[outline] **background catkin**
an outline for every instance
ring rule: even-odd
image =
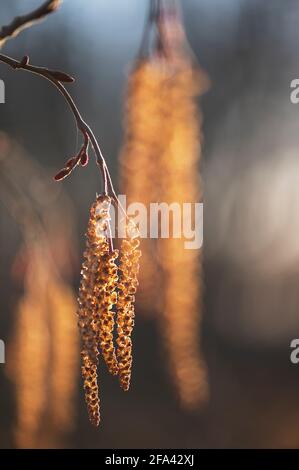
[[[12,383],[16,405],[15,427],[14,434],[17,448],[36,448],[57,447],[62,446],[68,432],[73,429],[75,414],[76,386],[78,371],[78,333],[74,320],[74,310],[76,301],[70,282],[73,271],[73,253],[70,247],[75,246],[74,233],[74,221],[70,202],[63,192],[49,190],[48,174],[5,134],[0,132],[0,199],[9,214],[15,221],[19,229],[22,244],[12,264],[11,277],[21,288],[15,309],[13,334],[8,346],[10,361],[7,362],[6,371]],[[66,222],[66,227],[61,225],[62,216]]]
[[[165,340],[170,360],[170,365],[180,400],[186,408],[195,407],[206,400],[208,391],[205,366],[200,354],[199,330],[202,308],[201,254],[199,249],[185,249],[184,238],[172,238],[158,240],[159,261],[163,274],[164,295],[163,310],[163,323]],[[200,83],[198,75],[189,62],[184,62],[177,64],[175,73],[170,76],[164,96],[169,107],[166,122],[169,127],[167,144],[160,158],[161,182],[161,200],[170,204],[174,202],[179,203],[182,209],[184,201],[194,203],[201,200],[200,182],[198,175],[198,163],[201,149],[199,124],[201,120],[196,108],[195,97],[200,90]]]
[[[15,435],[17,448],[34,448],[39,447],[39,435],[47,399],[46,387],[47,379],[47,360],[49,356],[49,332],[47,322],[48,312],[44,305],[44,298],[46,294],[45,273],[43,258],[36,248],[32,247],[30,251],[30,264],[27,269],[24,285],[25,292],[16,309],[17,320],[15,336],[11,344],[12,358],[7,371],[12,380],[15,384],[17,413]]]
[[[139,59],[135,65],[129,79],[126,101],[125,132],[125,141],[120,156],[120,174],[122,191],[127,197],[127,203],[142,202],[147,208],[149,213],[150,203],[158,201],[158,194],[157,190],[160,176],[156,158],[162,151],[164,144],[163,119],[163,101],[160,96],[164,81],[164,72],[155,62]],[[152,293],[159,282],[156,266],[156,251],[151,241],[145,238],[141,240],[142,256],[140,263],[140,285],[138,291],[138,297],[145,313],[152,314],[155,305],[156,295],[153,299]]]
[[[77,370],[77,349],[78,345],[77,334],[73,319],[76,301],[72,290],[56,271],[47,252],[47,248],[40,240],[28,243],[27,249],[29,262],[26,271],[24,283],[24,297],[19,301],[16,311],[16,324],[15,333],[10,345],[11,359],[7,372],[16,386],[16,400],[17,410],[15,434],[17,447],[22,448],[37,448],[57,446],[64,434],[72,429],[74,414],[74,401],[76,392]],[[47,427],[42,426],[47,419]]]
[[[205,75],[191,60],[180,16],[174,11],[162,15],[157,20],[159,35],[159,48],[154,50],[148,57],[138,61],[130,76],[127,97],[125,127],[125,141],[120,155],[121,165],[121,184],[129,202],[141,202],[149,208],[151,202],[179,203],[180,207],[186,202],[198,202],[202,200],[201,188],[199,176],[199,162],[201,154],[201,116],[197,110],[196,96],[202,94],[208,88],[208,81]],[[200,351],[200,325],[202,306],[201,250],[187,250],[184,246],[184,239],[172,238],[173,225],[170,219],[169,226],[170,238],[156,240],[142,239],[141,284],[141,294],[138,299],[141,310],[160,312],[162,333],[168,355],[171,373],[181,402],[185,407],[194,407],[206,400],[208,391],[205,367]],[[163,286],[159,296],[155,295],[157,285]],[[155,298],[159,298],[158,302],[154,303]],[[130,177],[134,172],[135,178]]]

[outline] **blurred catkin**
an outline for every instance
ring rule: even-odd
[[[57,273],[49,256],[47,243],[40,240],[27,243],[28,261],[24,283],[24,296],[19,302],[16,312],[16,327],[13,341],[10,346],[12,359],[8,372],[16,386],[17,415],[16,432],[16,442],[18,448],[29,448],[50,447],[59,443],[63,434],[69,432],[73,426],[74,408],[74,400],[76,392],[78,335],[73,321],[76,302],[73,292]],[[43,427],[46,418],[48,427]]]
[[[199,249],[185,249],[185,238],[171,238],[158,240],[159,261],[163,273],[164,289],[163,316],[164,334],[169,355],[171,369],[176,385],[179,397],[183,405],[188,408],[195,407],[206,400],[208,391],[205,367],[200,354],[200,343],[199,328],[201,319],[202,305],[201,254]],[[184,202],[196,203],[201,200],[201,192],[198,169],[201,147],[200,125],[201,117],[198,113],[195,101],[195,96],[200,90],[200,82],[197,74],[189,62],[182,62],[168,82],[167,99],[169,110],[167,121],[169,128],[169,140],[160,158],[161,184],[161,200],[170,204],[174,202],[179,203],[182,209]],[[194,216],[191,224],[194,226]]]
[[[18,448],[35,448],[39,446],[39,434],[47,400],[46,386],[47,382],[47,366],[49,351],[49,331],[47,327],[47,312],[44,306],[44,298],[46,294],[46,286],[44,282],[45,271],[43,262],[39,252],[32,247],[30,264],[27,269],[26,278],[24,284],[25,293],[16,310],[17,320],[15,338],[12,344],[12,360],[9,365],[9,374],[16,385],[16,407],[17,421],[15,437]]]
[[[60,279],[49,279],[47,287],[47,299],[51,316],[50,331],[50,335],[52,339],[50,379],[50,392],[49,415],[54,429],[66,432],[70,432],[74,425],[74,411],[77,383],[79,359],[78,361],[79,337],[75,320],[75,314],[77,305],[75,296],[72,288],[65,282]],[[55,347],[52,346],[55,340]]]
[[[201,115],[197,109],[196,98],[208,89],[208,80],[204,73],[193,62],[189,52],[180,16],[174,11],[165,12],[157,18],[157,28],[159,32],[158,47],[146,58],[138,59],[129,79],[126,107],[125,132],[125,139],[120,157],[122,191],[126,194],[128,202],[142,202],[149,209],[151,202],[178,203],[182,210],[184,202],[195,203],[202,200],[201,187],[199,175],[199,162],[201,154]],[[188,408],[197,406],[206,400],[208,392],[205,367],[200,351],[200,326],[202,306],[201,250],[186,250],[184,244],[185,238],[174,238],[171,234],[169,239],[152,240],[148,238],[142,240],[141,286],[139,300],[139,305],[142,311],[154,310],[161,313],[161,326],[169,361],[171,373],[182,405]],[[156,285],[161,285],[160,295],[156,296]],[[169,220],[169,231],[172,235],[172,224]],[[152,301],[158,297],[158,301]]]
[[[154,62],[139,59],[130,76],[126,100],[125,135],[125,141],[120,155],[121,183],[122,191],[127,197],[127,203],[142,202],[149,209],[150,203],[158,201],[158,194],[157,190],[159,183],[159,168],[155,157],[163,151],[165,137],[163,131],[163,101],[160,95],[165,78],[164,71]],[[148,313],[153,311],[155,300],[152,295],[155,285],[159,282],[157,270],[155,265],[156,257],[156,252],[150,240],[142,239],[141,243],[142,253],[142,258],[140,262],[140,284],[138,296],[143,307]]]
[[[21,284],[22,294],[16,305],[15,322],[12,338],[9,345],[9,360],[6,370],[15,387],[16,413],[15,437],[17,448],[43,448],[63,445],[64,440],[74,424],[77,376],[78,372],[78,334],[74,319],[76,300],[68,279],[72,272],[73,257],[71,252],[74,242],[72,226],[74,221],[70,203],[64,194],[49,190],[48,174],[26,155],[24,151],[3,133],[0,133],[0,199],[19,227],[22,240],[22,247],[15,258],[11,271],[13,279]],[[70,229],[66,230],[61,224],[62,215],[66,216]]]

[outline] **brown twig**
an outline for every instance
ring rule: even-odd
[[[67,102],[75,118],[78,129],[82,134],[85,141],[87,137],[95,152],[97,163],[101,171],[104,183],[104,192],[106,195],[110,194],[113,198],[117,200],[117,198],[107,166],[106,162],[102,153],[99,145],[91,129],[83,119],[73,99],[62,83],[58,79],[53,76],[53,71],[43,67],[37,67],[29,64],[28,60],[24,61],[25,60],[18,61],[0,53],[0,62],[4,63],[15,70],[23,70],[39,76],[51,82],[61,93]]]
[[[63,84],[64,83],[70,83],[74,81],[73,77],[63,72],[42,67],[39,67],[29,64],[29,57],[25,56],[20,62],[16,60],[0,53],[0,62],[4,63],[15,70],[23,70],[39,76],[49,81],[56,87],[66,100],[75,118],[78,130],[82,133],[84,142],[79,154],[68,161],[65,168],[59,172],[56,179],[62,179],[70,174],[73,169],[80,163],[84,166],[88,163],[87,150],[90,142],[95,154],[97,164],[99,167],[102,175],[103,183],[103,191],[105,195],[110,195],[121,211],[126,215],[125,211],[118,200],[106,162],[101,150],[98,142],[92,130],[82,117],[72,97]],[[0,49],[6,41],[20,33],[23,29],[28,27],[43,19],[51,13],[57,10],[62,0],[51,0],[46,2],[34,11],[26,15],[15,18],[9,26],[3,27],[0,31]]]
[[[40,7],[29,13],[25,15],[16,17],[10,24],[1,28],[0,33],[0,47],[2,47],[7,40],[18,35],[22,31],[27,28],[43,20],[50,14],[56,11],[59,7],[62,1],[63,0],[46,0]]]

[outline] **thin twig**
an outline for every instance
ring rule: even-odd
[[[75,80],[66,73],[42,67],[39,67],[29,64],[29,57],[25,56],[20,62],[16,60],[0,53],[0,62],[4,63],[15,70],[23,70],[39,76],[51,82],[56,87],[66,100],[75,118],[78,130],[82,133],[85,142],[84,147],[86,150],[90,142],[96,157],[96,162],[100,169],[102,175],[104,191],[104,195],[110,195],[121,211],[126,215],[125,211],[117,197],[107,165],[97,140],[92,130],[82,117],[72,97],[63,84],[64,83],[70,83]],[[29,14],[15,18],[10,25],[3,27],[0,31],[0,49],[8,39],[14,37],[24,29],[31,26],[57,10],[63,0],[48,0],[35,10]]]
[[[0,54],[0,61],[15,70],[23,70],[39,76],[51,82],[59,91],[63,96],[68,104],[74,116],[78,129],[82,134],[85,141],[86,137],[91,144],[95,153],[97,165],[99,166],[103,178],[104,194],[106,195],[110,195],[124,215],[127,217],[126,213],[119,200],[116,194],[106,162],[98,142],[90,126],[85,122],[74,101],[70,94],[62,83],[58,79],[53,77],[53,71],[43,67],[39,67],[29,64],[29,58],[23,59],[20,61],[14,59],[6,55]]]
[[[11,38],[16,37],[20,32],[29,27],[43,20],[50,14],[56,11],[59,7],[63,0],[49,0],[44,2],[40,7],[29,13],[25,15],[16,17],[10,24],[1,28],[0,33],[0,47],[2,47],[7,40]]]
[[[96,155],[98,164],[102,173],[104,184],[104,191],[106,195],[108,193],[108,178],[110,188],[111,196],[115,194],[110,176],[108,177],[108,169],[105,160],[98,143],[92,131],[88,125],[83,119],[73,99],[62,83],[53,77],[48,69],[41,67],[37,67],[24,62],[25,61],[18,61],[0,53],[0,61],[8,65],[15,70],[23,70],[39,76],[51,82],[60,92],[64,97],[68,104],[75,118],[77,124],[78,130],[82,133],[84,137],[87,135],[91,143]]]

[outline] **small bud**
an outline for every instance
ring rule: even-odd
[[[29,64],[29,56],[27,55],[25,56],[24,56],[20,62],[20,66],[24,67],[25,66]]]
[[[78,161],[76,157],[73,157],[69,159],[66,164],[66,168],[70,168],[70,169],[74,168],[74,167],[77,163]]]
[[[69,75],[63,72],[51,70],[47,70],[48,75],[60,82],[71,83],[75,81],[75,79]]]
[[[65,168],[63,169],[55,175],[54,179],[56,180],[54,181],[60,181],[62,180],[70,174],[71,170],[71,168]]]
[[[84,167],[88,164],[89,160],[89,156],[88,156],[87,152],[83,152],[85,153],[82,153],[81,157],[80,162],[82,166],[83,167]]]

